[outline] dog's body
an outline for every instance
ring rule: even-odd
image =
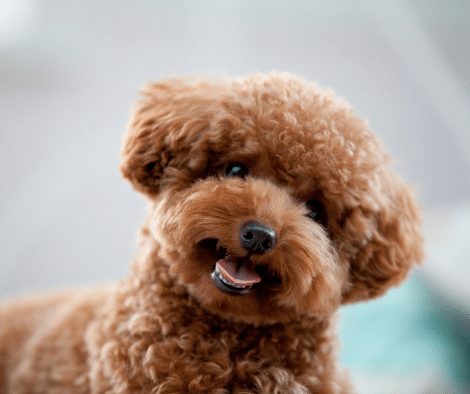
[[[127,280],[119,288],[47,296],[31,301],[13,303],[1,315],[8,314],[9,330],[2,330],[0,353],[6,362],[2,367],[5,374],[0,392],[23,393],[148,393],[152,392],[173,393],[222,393],[235,392],[264,393],[345,392],[347,382],[337,369],[335,357],[336,342],[332,325],[334,318],[273,325],[257,328],[243,323],[229,322],[209,314],[190,298],[163,272],[154,271],[151,275]],[[155,288],[154,299],[149,299],[142,285]],[[143,263],[151,265],[158,263],[158,259]]]
[[[128,276],[116,287],[81,293],[71,292],[49,297],[10,302],[0,309],[0,392],[29,393],[123,393],[127,392],[194,393],[264,392],[268,393],[349,392],[347,380],[336,364],[334,327],[335,311],[343,303],[374,298],[402,280],[412,264],[421,258],[418,211],[407,187],[387,166],[387,158],[377,140],[344,102],[290,75],[273,75],[195,83],[173,80],[149,86],[133,117],[124,143],[122,172],[150,201],[149,217],[141,232],[139,251]]]

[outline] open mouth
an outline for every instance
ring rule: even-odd
[[[217,239],[206,239],[201,241],[200,245],[205,251],[209,253],[209,258],[216,260],[211,275],[212,280],[219,290],[232,295],[241,295],[249,293],[255,285],[262,282],[262,279],[258,272],[253,268],[251,263],[248,258],[238,257],[230,255],[225,248],[219,245]]]
[[[237,259],[232,256],[228,255],[226,257],[217,261],[211,275],[213,281],[218,288],[223,291],[230,294],[247,294],[255,284],[261,282],[261,277],[254,270],[249,268],[243,261],[242,259]]]

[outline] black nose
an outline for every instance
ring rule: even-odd
[[[276,242],[276,234],[274,230],[267,226],[257,222],[250,222],[241,227],[240,232],[240,242],[242,246],[250,252],[260,254],[264,253],[269,250],[273,248]]]

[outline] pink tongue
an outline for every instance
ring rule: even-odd
[[[216,266],[218,266],[219,271],[223,276],[227,280],[232,283],[239,286],[245,286],[252,285],[261,281],[261,278],[255,271],[248,268],[243,264],[237,264],[236,260],[228,256],[227,257],[216,262]]]

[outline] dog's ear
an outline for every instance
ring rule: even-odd
[[[179,79],[170,79],[162,82],[147,85],[142,92],[142,97],[135,105],[123,143],[121,169],[122,174],[132,183],[135,188],[150,197],[154,197],[159,191],[166,172],[171,172],[170,168],[177,168],[196,167],[203,164],[197,162],[198,158],[203,159],[203,153],[193,154],[204,131],[209,126],[212,116],[217,110],[217,90],[208,83]]]
[[[422,258],[422,241],[420,225],[420,213],[410,188],[394,173],[384,170],[382,174],[378,175],[373,189],[361,205],[348,213],[343,225],[351,234],[355,232],[363,233],[364,237],[350,259],[349,274],[349,286],[345,288],[343,295],[343,302],[348,303],[373,298],[383,294],[386,290],[402,281],[413,264],[419,262]]]

